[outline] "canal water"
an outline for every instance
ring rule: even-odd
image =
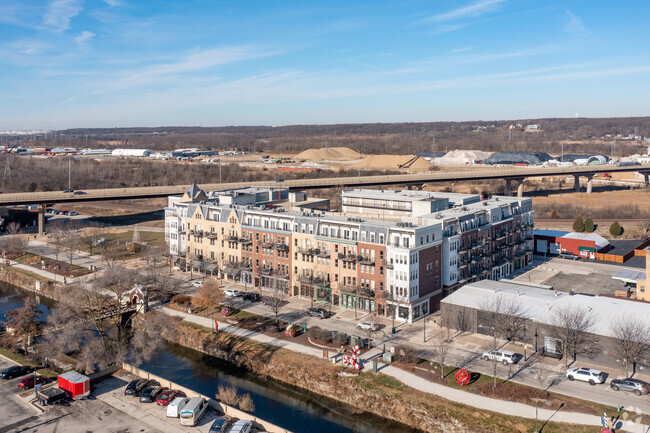
[[[231,385],[236,387],[240,393],[249,393],[255,405],[254,415],[296,433],[315,433],[319,432],[336,433],[395,433],[418,433],[418,431],[401,424],[367,413],[359,413],[347,405],[325,397],[269,379],[259,377],[218,359],[174,344],[165,344],[151,359],[139,367],[152,373],[213,398],[220,385]],[[23,306],[25,297],[31,293],[0,282],[0,322],[4,319],[6,311]],[[41,310],[41,320],[45,320],[55,302],[42,297],[38,299]]]

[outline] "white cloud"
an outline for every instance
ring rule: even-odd
[[[571,33],[581,33],[586,31],[586,28],[581,18],[575,15],[570,11],[566,9],[566,14],[569,16],[570,20],[564,27],[564,31]]]
[[[60,32],[64,31],[70,28],[70,23],[71,19],[80,13],[83,8],[82,5],[82,0],[51,0],[48,5],[46,13],[43,16],[43,23],[54,30]]]
[[[111,7],[114,7],[121,6],[121,2],[117,0],[103,0],[105,3]]]
[[[90,31],[83,31],[80,35],[74,38],[74,40],[77,44],[82,45],[86,44],[88,42],[93,39],[96,35],[96,34]]]
[[[474,18],[494,10],[502,3],[507,0],[480,0],[472,4],[430,17],[426,20],[436,22],[441,22],[458,20],[468,18]]]

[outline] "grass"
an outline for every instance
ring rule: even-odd
[[[53,281],[53,280],[20,268],[10,266],[5,268],[4,267],[4,271],[9,272],[20,274],[41,282],[49,282]]]
[[[19,353],[15,353],[9,350],[0,347],[0,355],[2,355],[21,365],[33,366],[33,361],[30,355],[27,355]],[[49,369],[45,368],[41,368],[36,370],[37,374],[45,376],[51,379],[58,377],[58,374]]]

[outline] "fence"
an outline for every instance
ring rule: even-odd
[[[291,433],[290,431],[275,425],[267,421],[257,418],[250,414],[219,402],[212,398],[201,394],[190,389],[148,372],[147,371],[131,365],[127,363],[123,363],[122,368],[127,371],[140,377],[157,381],[163,386],[169,387],[171,389],[177,389],[185,393],[189,397],[204,397],[208,402],[209,406],[232,417],[240,419],[247,419],[252,420],[255,428],[271,433]]]
[[[622,255],[601,253],[595,253],[596,260],[610,261],[618,263],[623,263],[628,260],[635,256],[645,256],[646,253],[644,249],[650,245],[650,239],[644,239],[640,244],[633,249]]]

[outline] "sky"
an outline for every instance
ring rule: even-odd
[[[600,0],[462,0],[258,1],[236,0],[0,0],[0,130],[55,129],[82,127],[270,125],[522,119],[548,117],[615,117],[648,115],[650,88],[649,25],[650,1]]]

